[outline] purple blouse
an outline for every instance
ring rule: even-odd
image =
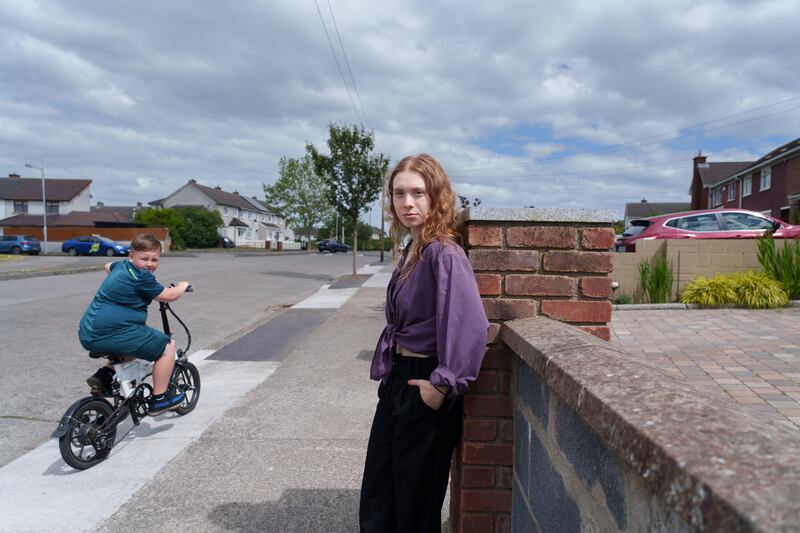
[[[430,380],[433,385],[450,387],[450,395],[460,395],[467,392],[469,383],[477,378],[485,351],[489,324],[486,318],[472,268],[462,248],[451,241],[432,241],[424,249],[411,275],[404,281],[400,281],[400,265],[395,269],[388,287],[385,312],[387,324],[379,339],[372,363],[370,377],[375,380],[384,380],[389,376],[397,343],[412,352],[437,356],[440,365],[431,373]]]

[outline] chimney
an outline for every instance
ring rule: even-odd
[[[191,178],[187,181],[190,183],[195,184],[197,183],[196,179],[192,178]]]
[[[215,185],[215,190],[220,190],[220,191],[222,190],[221,186],[217,185],[216,187]]]
[[[642,198],[641,203],[647,203],[647,202],[646,198]]]
[[[698,150],[698,155],[693,158],[693,166],[694,168],[698,168],[698,166],[706,163],[707,159],[707,157],[703,155],[701,150]]]
[[[136,207],[139,208],[143,207],[143,206],[142,202],[137,202]]]
[[[18,174],[14,173],[10,173],[8,176],[9,179],[19,179],[21,176]]]
[[[96,205],[96,207],[101,208],[105,205],[104,204],[102,201],[98,201]]]

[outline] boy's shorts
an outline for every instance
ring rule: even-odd
[[[163,353],[171,338],[164,333],[144,325],[127,327],[107,336],[95,339],[80,339],[82,346],[89,351],[128,356],[149,361],[156,361]]]

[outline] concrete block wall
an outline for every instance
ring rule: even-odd
[[[513,413],[514,353],[499,341],[498,334],[504,322],[521,318],[544,316],[572,324],[603,339],[609,339],[611,281],[608,276],[612,269],[611,255],[607,250],[613,245],[614,235],[612,224],[616,219],[615,211],[544,209],[503,209],[473,208],[464,213],[465,233],[468,255],[475,271],[487,316],[492,324],[488,348],[479,377],[465,399],[464,432],[454,462],[451,490],[451,512],[454,533],[511,531],[513,441],[514,437]]]
[[[705,531],[800,531],[800,470],[796,459],[800,456],[800,441],[792,430],[767,424],[715,395],[709,393],[579,331],[543,317],[509,322],[502,327],[501,343],[515,354],[515,379],[513,390],[514,444],[511,530],[537,532],[621,531],[674,532]]]
[[[730,274],[740,272],[763,270],[757,258],[757,239],[699,239],[695,240],[673,239],[660,240],[637,241],[637,250],[633,253],[612,253],[613,271],[612,279],[620,284],[614,295],[625,294],[633,296],[638,288],[639,278],[638,266],[642,260],[651,261],[655,254],[664,254],[673,267],[673,287],[672,300],[676,301],[683,288],[695,278],[701,276],[709,278],[719,274]],[[791,240],[776,239],[778,249]]]

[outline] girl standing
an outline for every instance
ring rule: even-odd
[[[380,381],[376,411],[370,435],[361,492],[360,527],[362,532],[440,532],[441,510],[447,487],[452,454],[461,432],[463,396],[478,375],[485,349],[489,325],[484,312],[473,271],[464,251],[457,243],[457,211],[449,177],[439,163],[428,154],[403,158],[391,173],[388,185],[393,219],[390,232],[397,247],[408,233],[411,238],[389,283],[385,308],[387,324],[378,342],[371,367],[371,378]]]

